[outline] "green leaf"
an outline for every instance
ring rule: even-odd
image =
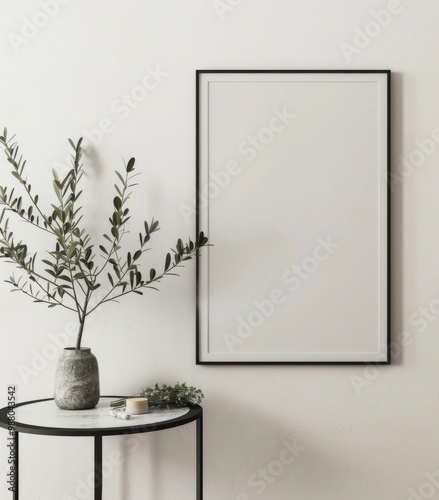
[[[179,254],[183,253],[183,243],[181,239],[178,239],[176,248]]]
[[[16,179],[20,181],[20,183],[23,183],[23,179],[21,177],[17,172],[13,171],[11,171],[11,173]]]
[[[198,244],[199,246],[203,246],[208,242],[208,238],[206,237],[205,236],[203,231],[202,230],[199,234],[198,240]]]
[[[117,265],[113,265],[113,268],[116,275],[119,280],[121,279],[121,274],[119,270]]]
[[[62,203],[62,195],[61,191],[57,185],[55,180],[53,183],[53,187],[56,195],[60,203]]]
[[[116,174],[122,183],[123,184],[125,184],[125,181],[121,174],[117,171],[115,171]]]
[[[150,281],[154,280],[155,276],[156,276],[156,272],[154,268],[151,268],[150,273]]]
[[[72,282],[70,277],[65,275],[61,275],[63,276],[58,276],[58,279],[66,281],[70,283]]]
[[[107,273],[108,278],[112,287],[114,287],[114,282],[112,277],[110,273]]]
[[[132,172],[134,170],[135,158],[131,158],[128,163],[126,169],[127,172]]]
[[[90,259],[92,252],[93,247],[91,246],[87,248],[85,255],[85,259],[88,261]]]
[[[115,220],[115,225],[120,226],[121,226],[122,223],[120,213],[119,211],[115,212],[114,212],[113,216],[114,222]]]
[[[170,253],[167,253],[165,263],[165,271],[168,270],[171,264],[171,257]]]
[[[113,203],[116,209],[119,210],[121,209],[122,205],[122,203],[121,198],[116,196],[113,200]]]
[[[69,259],[75,254],[77,247],[79,243],[75,241],[70,244],[70,245],[67,249],[67,256]]]

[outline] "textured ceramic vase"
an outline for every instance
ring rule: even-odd
[[[100,395],[99,372],[97,359],[91,352],[91,348],[80,348],[78,351],[73,348],[65,348],[63,353],[58,360],[55,377],[55,392],[54,396],[55,402],[59,408],[69,410],[80,410],[91,409],[98,403]]]

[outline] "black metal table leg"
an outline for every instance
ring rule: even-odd
[[[15,472],[16,476],[15,477],[15,487],[13,495],[13,500],[19,500],[19,433],[16,431],[14,431],[14,442],[15,460],[14,458]]]
[[[95,492],[94,497],[95,500],[102,500],[102,489],[103,485],[102,470],[102,436],[95,436],[94,441],[94,477],[95,483],[94,488]]]
[[[203,500],[203,415],[202,412],[196,422],[196,500]]]

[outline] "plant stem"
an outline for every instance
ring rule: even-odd
[[[84,327],[87,315],[88,315],[87,310],[92,292],[92,290],[88,289],[85,297],[84,304],[82,312],[82,316],[78,309],[78,312],[80,327],[77,338],[76,346],[75,349],[78,350],[80,349]]]
[[[82,318],[81,318],[79,330],[77,338],[76,346],[75,348],[77,352],[79,350],[81,346],[81,342],[84,328],[85,320],[85,316]]]

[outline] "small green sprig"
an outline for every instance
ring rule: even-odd
[[[165,384],[155,384],[155,386],[144,389],[138,394],[129,397],[142,397],[147,398],[149,407],[163,408],[178,407],[183,407],[201,403],[204,396],[203,392],[199,389],[193,386],[189,386],[185,383],[178,383],[174,386],[169,386]],[[126,401],[127,397],[111,402],[110,405],[112,408],[121,410],[125,408]]]

